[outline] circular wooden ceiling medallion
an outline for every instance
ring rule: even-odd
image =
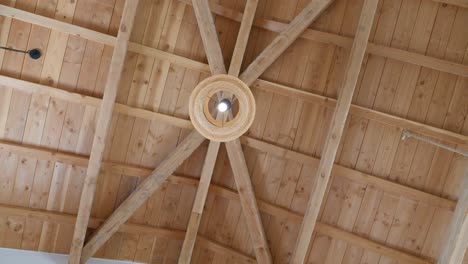
[[[189,107],[189,112],[191,120],[196,130],[202,135],[210,140],[220,142],[225,142],[233,140],[243,135],[250,127],[254,119],[256,109],[254,97],[248,86],[238,78],[227,75],[215,75],[206,79],[197,85],[190,96]],[[221,112],[220,109],[226,109],[227,106],[229,111]]]

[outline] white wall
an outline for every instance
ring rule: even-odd
[[[5,248],[0,248],[0,264],[32,264],[30,263],[38,264],[67,264],[67,255],[46,253],[42,252],[29,251],[9,249]],[[118,261],[112,260],[96,259],[92,259],[86,263],[89,264],[134,264],[135,262]]]

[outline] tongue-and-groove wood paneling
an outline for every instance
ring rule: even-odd
[[[367,185],[335,177],[320,216],[321,221],[402,250],[436,259],[453,212],[387,193]],[[466,135],[468,135],[468,82],[466,78],[374,55],[366,55],[353,103]],[[339,164],[451,199],[457,199],[463,170],[468,166],[467,158],[415,140],[400,141],[401,129],[359,117],[351,116],[336,160]],[[20,54],[7,52],[1,57],[1,74],[94,96],[101,96],[112,52],[111,47],[16,20],[3,19],[0,41],[16,48],[42,48],[44,57],[35,62]],[[463,64],[468,63],[468,9],[426,0],[381,0],[371,36],[372,42]],[[97,109],[51,97],[34,95],[3,87],[0,91],[0,137],[5,140],[81,154],[89,154]],[[1,152],[0,203],[76,214],[85,168]],[[330,108],[254,88],[258,113],[249,135],[288,148],[319,157],[332,114]],[[117,102],[187,118],[187,103],[192,89],[206,74],[160,60],[129,52],[123,74]],[[335,98],[339,92],[349,49],[300,38],[261,78]],[[175,0],[141,0],[132,36],[132,41],[200,61],[205,61],[203,48],[191,6]],[[257,197],[302,214],[306,204],[315,169],[297,161],[284,159],[249,148],[244,148]],[[115,114],[105,158],[111,161],[154,167],[188,132],[157,122]],[[109,34],[116,35],[124,0],[77,0],[15,0],[1,3]],[[2,215],[0,219],[0,245],[6,247],[68,253],[73,226]],[[239,202],[209,193],[199,232],[207,237],[251,255],[253,252]],[[132,222],[185,230],[196,187],[167,183],[132,218]],[[154,236],[118,233],[98,252],[97,256],[158,263],[176,263],[182,242]],[[308,260],[313,263],[393,263],[397,261],[322,234],[314,236]],[[138,184],[138,178],[104,172],[100,176],[92,215],[104,219]],[[275,263],[287,263],[292,253],[299,226],[298,222],[264,213],[262,217]],[[353,37],[362,5],[362,0],[337,0],[311,28]],[[262,0],[259,4],[256,16],[288,23],[310,0]],[[225,59],[229,62],[237,35],[239,24],[221,16],[216,16],[215,21]],[[254,27],[248,46],[245,65],[253,60],[276,34]],[[197,263],[236,263],[239,259],[196,245],[192,259]],[[213,178],[216,183],[229,188],[236,188],[225,152],[222,147]],[[198,177],[206,149],[206,144],[178,170],[179,174]],[[217,0],[212,2],[241,12],[246,1]]]

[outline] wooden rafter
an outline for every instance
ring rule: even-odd
[[[271,256],[261,221],[248,171],[245,173],[242,169],[246,168],[245,162],[241,147],[240,150],[234,150],[235,154],[229,155],[232,167],[241,168],[240,170],[234,169],[234,174],[239,188],[250,190],[241,194],[241,203],[253,243],[257,259],[261,263],[271,263]],[[201,177],[188,225],[186,235],[179,258],[179,263],[189,263],[195,243],[197,234],[212,176],[217,156],[219,151],[220,143],[211,141],[209,145],[203,168]],[[216,32],[207,0],[194,1],[193,4],[205,48],[209,60],[210,68],[213,74],[225,73],[218,70],[225,69],[222,59],[222,54],[217,52],[211,52],[212,47],[218,51],[219,43],[217,37],[212,35]],[[233,59],[229,70],[229,74],[236,77],[238,76],[245,51],[253,19],[258,2],[249,0],[246,5],[246,15],[243,20],[234,52]],[[236,155],[237,159],[231,160],[232,155]],[[240,141],[237,139],[233,141],[240,145]],[[212,65],[214,62],[223,65]],[[238,163],[242,159],[245,163]],[[212,57],[218,57],[219,59],[215,59]],[[237,173],[240,171],[244,173]]]
[[[201,36],[205,51],[209,64],[212,74],[225,74],[226,70],[222,53],[212,15],[210,9],[209,5],[208,0],[192,0],[194,10]]]
[[[333,116],[320,161],[317,170],[314,183],[301,227],[294,254],[292,258],[292,263],[299,264],[305,262],[306,258],[321,205],[324,198],[339,145],[349,112],[353,95],[355,90],[369,37],[378,3],[378,0],[365,0],[357,28],[355,38],[348,61],[343,85]]]
[[[462,263],[466,251],[468,246],[468,168],[466,168],[464,176],[460,188],[460,193],[459,198],[446,238],[445,243],[443,247],[442,252],[438,261],[439,264],[455,264]]]
[[[164,182],[200,145],[205,139],[197,131],[192,131],[177,147],[174,151],[165,158],[159,165],[142,183],[138,185],[137,189],[124,201],[120,205],[96,232],[86,244],[83,249],[82,260],[87,260],[115,233],[140,207]]]
[[[103,99],[99,109],[99,115],[97,121],[99,125],[96,129],[91,150],[90,160],[87,169],[76,222],[69,257],[69,264],[80,263],[81,255],[86,234],[88,223],[92,208],[93,201],[97,183],[97,179],[99,174],[106,140],[112,116],[121,74],[124,64],[128,45],[138,4],[138,1],[125,1],[125,5],[119,28],[118,35],[116,40],[109,71],[107,78]]]
[[[247,46],[255,15],[258,4],[258,0],[247,0],[241,23],[231,62],[229,69],[229,75],[233,76],[238,77],[241,69],[242,63]]]
[[[276,59],[289,47],[311,23],[334,1],[332,0],[314,0],[309,3],[284,29],[258,56],[247,68],[241,75],[240,79],[250,86],[256,80],[257,80],[266,69],[273,64]]]
[[[262,222],[250,177],[245,159],[239,139],[225,143],[228,155],[235,179],[236,184],[239,191],[239,195],[243,212],[255,252],[259,263],[272,263],[272,260],[265,233],[263,227]]]
[[[351,114],[408,130],[417,132],[430,137],[457,144],[468,144],[467,136],[448,131],[435,127],[356,105],[351,105]],[[468,66],[395,48],[369,43],[367,51],[373,54],[436,70],[468,77]],[[74,25],[6,6],[0,4],[0,15],[10,17],[56,30],[83,37],[101,43],[109,45],[115,45],[115,37]],[[11,85],[12,88],[21,90],[48,93],[54,90],[54,96],[64,99],[91,105],[99,104],[99,99],[68,92],[51,87],[36,84],[10,78],[0,75],[0,84]],[[153,57],[162,60],[166,60],[172,63],[198,71],[209,72],[209,66],[203,63],[136,43],[129,43],[129,50],[147,56]],[[306,101],[319,103],[327,107],[334,108],[336,103],[335,99],[303,91],[282,85],[261,80],[258,80],[253,84],[255,88],[269,90],[289,96],[294,96]],[[132,115],[151,120],[159,120],[183,128],[192,128],[190,121],[123,105],[117,103],[115,111],[120,113]],[[352,45],[352,39],[334,34],[306,29],[302,37],[316,41],[333,44],[345,48]],[[286,25],[270,20],[255,24],[269,30],[280,32]],[[233,13],[230,9],[223,8],[222,10],[215,9],[211,10],[226,16]],[[242,14],[233,12],[235,15],[228,17],[240,21]],[[186,2],[189,0],[178,0]]]
[[[190,263],[204,207],[214,169],[218,155],[220,146],[219,142],[210,141],[201,174],[200,181],[192,208],[187,229],[179,258],[177,263]],[[226,74],[226,69],[216,30],[209,6],[208,0],[194,0],[192,1],[200,33],[210,68],[212,74]]]

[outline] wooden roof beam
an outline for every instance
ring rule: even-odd
[[[302,33],[334,0],[313,0],[286,26],[283,30],[257,57],[247,68],[241,75],[240,79],[250,86],[260,77],[267,68],[271,66],[274,62]]]
[[[164,182],[200,145],[205,139],[199,133],[194,130],[182,141],[172,153],[168,155],[150,175],[138,185],[135,191],[125,200],[121,204],[95,233],[83,248],[82,260],[84,261],[88,259],[128,220],[158,188],[160,188]]]
[[[237,77],[239,76],[243,60],[247,46],[250,34],[252,28],[255,15],[258,4],[258,0],[247,0],[240,27],[234,50],[231,62],[229,69],[229,75]]]
[[[205,204],[213,173],[220,146],[220,142],[211,141],[209,144],[207,153],[205,159],[200,178],[194,202],[188,224],[187,229],[179,258],[178,263],[190,263],[199,228],[200,222]]]
[[[245,159],[239,139],[225,143],[228,155],[231,165],[237,188],[239,192],[240,201],[247,226],[257,259],[258,263],[272,263],[271,255],[266,236],[264,230],[253,187]]]
[[[304,219],[299,232],[299,236],[292,259],[292,263],[297,264],[304,263],[306,258],[323,199],[324,199],[334,163],[336,155],[351,105],[352,98],[355,90],[365,53],[373,22],[378,3],[378,0],[365,0],[361,13],[354,42],[347,65],[344,81],[334,113],[318,167],[308,204],[306,208]]]
[[[466,168],[464,177],[462,181],[460,189],[460,193],[458,201],[449,229],[440,257],[437,264],[457,264],[462,263],[468,246],[468,168]]]
[[[214,23],[213,17],[209,5],[208,0],[192,0],[192,3],[197,21],[202,40],[211,71],[212,75],[219,74],[225,74],[226,72],[223,56],[219,42],[216,29]]]
[[[92,208],[93,201],[97,183],[97,179],[100,171],[106,140],[111,121],[121,75],[123,68],[128,45],[139,0],[127,0],[125,4],[114,49],[105,87],[103,99],[100,106],[97,122],[99,125],[95,130],[90,159],[87,170],[81,197],[70,253],[68,260],[70,264],[79,264],[80,262],[83,245],[85,239],[88,223]]]

